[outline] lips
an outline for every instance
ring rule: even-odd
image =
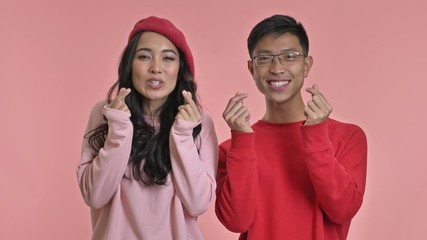
[[[269,86],[274,89],[281,90],[285,88],[289,84],[290,80],[268,80],[266,81]]]
[[[162,80],[158,79],[150,79],[148,80],[147,81],[147,85],[148,85],[152,88],[156,89],[160,88],[163,84],[164,82]]]
[[[288,84],[291,81],[287,80],[271,80],[266,82],[268,83],[268,84],[274,87],[281,87]]]

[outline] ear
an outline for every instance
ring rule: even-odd
[[[304,69],[304,77],[307,77],[311,68],[313,64],[313,60],[312,56],[308,56],[305,58]]]
[[[248,69],[252,76],[254,75],[254,71],[252,62],[253,61],[249,60],[248,59],[247,64]]]

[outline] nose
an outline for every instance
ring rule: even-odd
[[[160,73],[161,71],[161,64],[160,59],[156,58],[153,58],[151,62],[151,64],[149,70],[152,73]]]
[[[272,62],[269,71],[273,74],[283,74],[285,72],[285,68],[286,68],[284,64],[282,64],[281,59],[280,60],[279,56],[274,56],[272,60]]]

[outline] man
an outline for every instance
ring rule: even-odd
[[[217,184],[216,215],[229,231],[241,233],[240,239],[259,240],[307,239],[325,240],[346,239],[351,221],[361,206],[365,188],[367,156],[367,146],[366,137],[362,129],[355,125],[339,122],[328,117],[333,109],[316,85],[304,89],[311,95],[311,99],[305,104],[302,97],[302,87],[313,63],[313,58],[308,55],[309,41],[304,27],[290,16],[274,15],[258,23],[252,30],[248,38],[248,47],[250,58],[248,68],[258,89],[265,97],[266,110],[263,118],[251,126],[249,121],[250,113],[243,103],[248,94],[238,92],[230,100],[222,116],[231,129],[231,138],[220,145]]]

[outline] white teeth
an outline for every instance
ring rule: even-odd
[[[281,87],[289,83],[289,81],[271,81],[270,84],[271,85],[274,87]]]
[[[153,85],[160,85],[160,81],[159,81],[154,80],[149,82]]]

